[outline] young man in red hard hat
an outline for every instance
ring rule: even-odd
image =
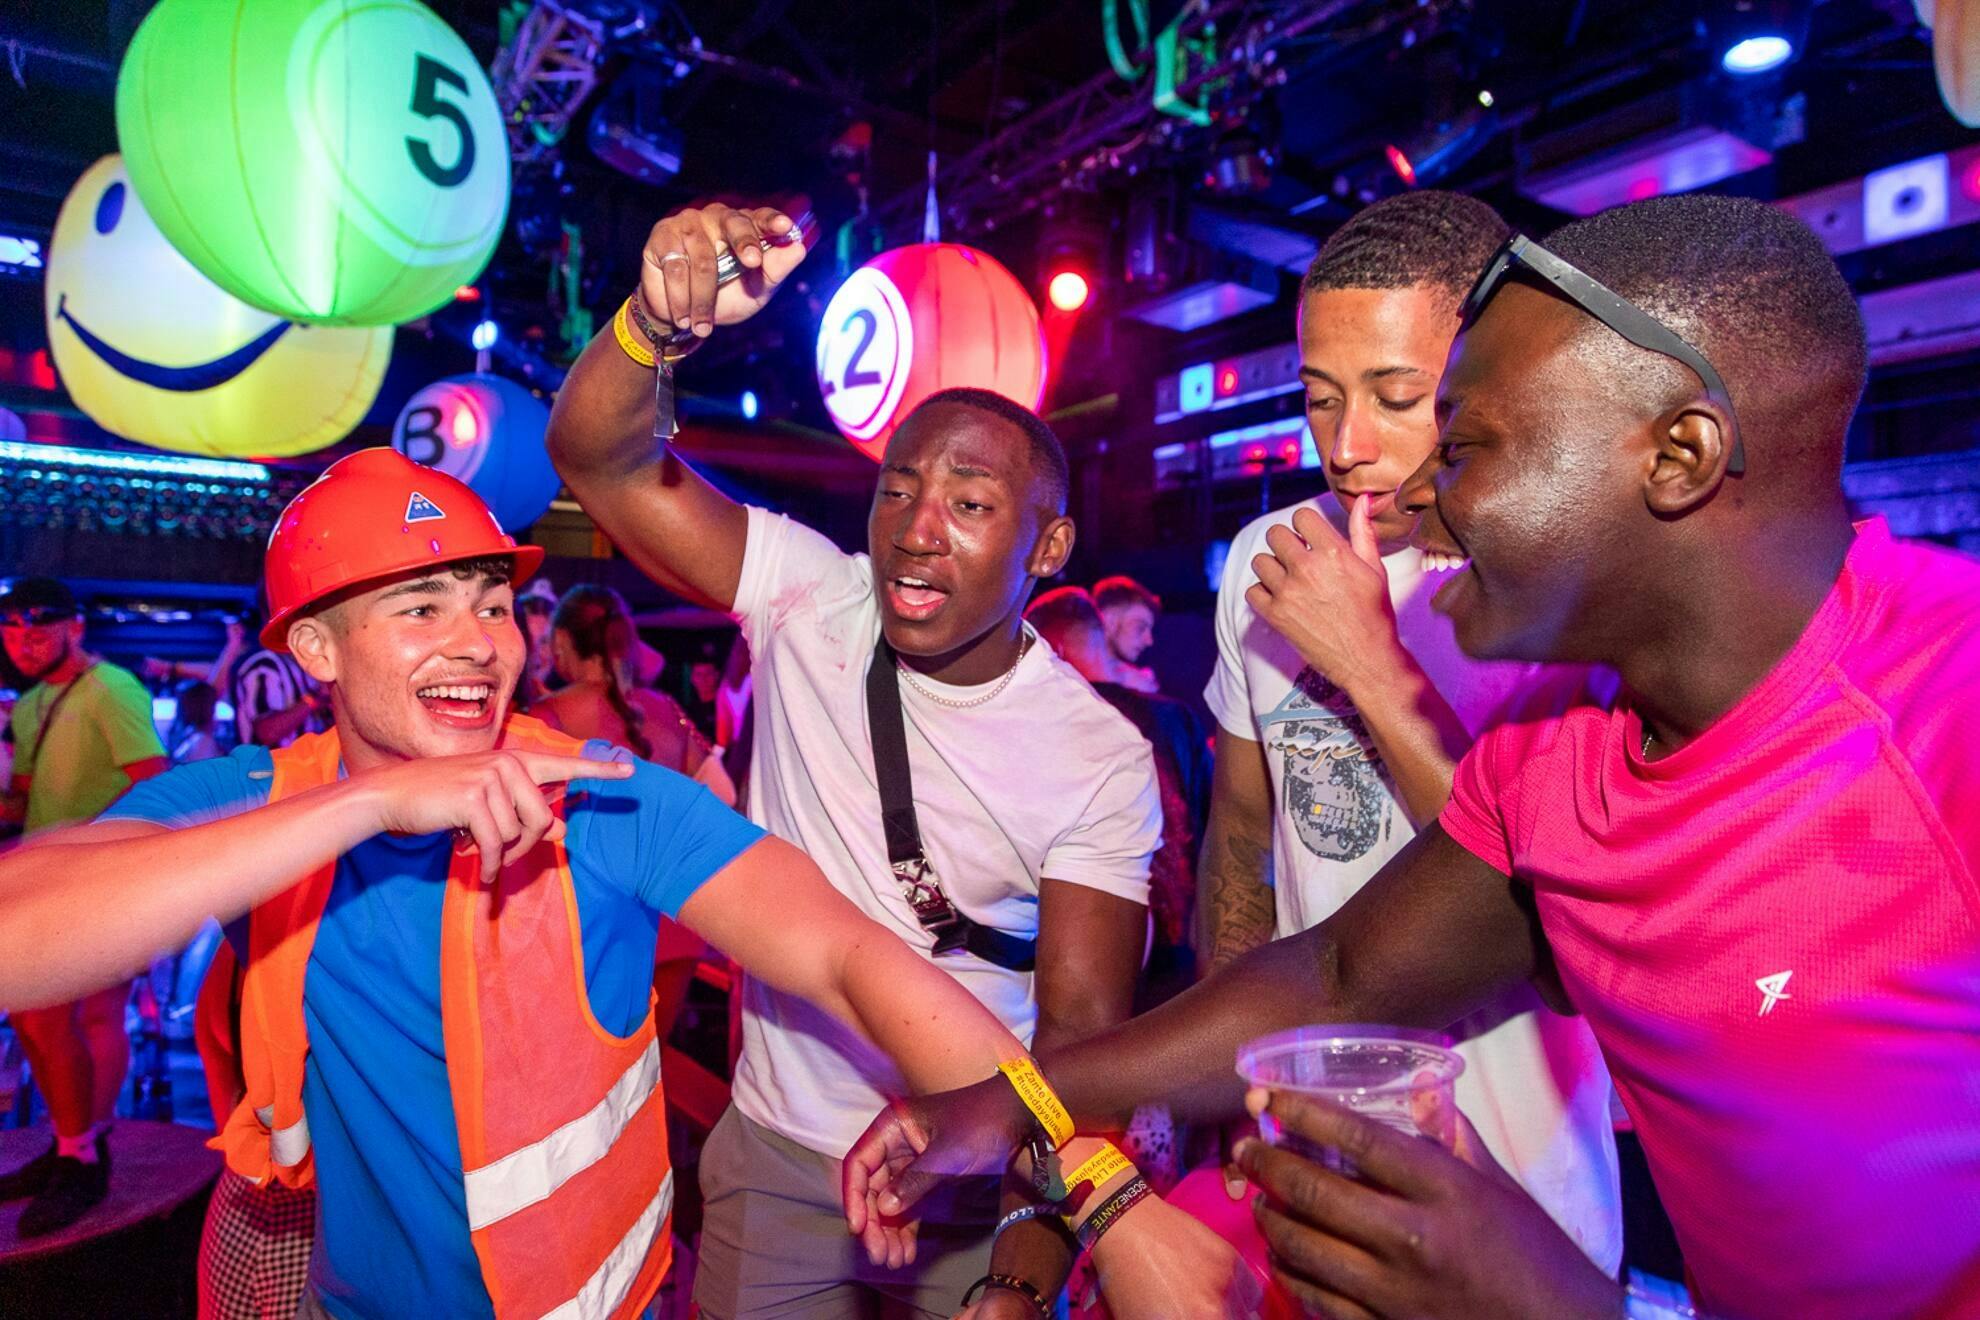
[[[596,744],[580,744],[508,709],[525,656],[512,589],[539,566],[542,551],[515,543],[465,485],[383,449],[338,461],[285,510],[267,550],[268,646],[285,647],[330,694],[335,727],[279,750],[252,747],[166,773],[95,822],[0,858],[0,1004],[13,1008],[75,998],[184,941],[204,916],[247,917],[231,931],[246,968],[238,1013],[242,1097],[217,1140],[237,1173],[320,1188],[320,1228],[303,1315],[632,1316],[646,1306],[669,1262],[671,1191],[650,988],[658,919],[674,915],[769,983],[808,999],[874,1041],[919,1089],[981,1080],[1023,1051],[976,1000],[840,897],[805,856],[721,807],[699,785]]]

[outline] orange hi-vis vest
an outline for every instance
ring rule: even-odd
[[[441,946],[443,1042],[461,1152],[471,1239],[498,1319],[617,1320],[638,1315],[653,1297],[671,1261],[672,1174],[667,1151],[659,1048],[652,1011],[629,1037],[609,1034],[590,1011],[576,898],[564,845],[545,840],[483,887],[476,855],[455,850],[446,883]],[[216,1142],[233,1170],[264,1185],[271,1177],[298,1188],[314,1181],[314,1165],[302,1099],[307,1042],[303,1002],[306,966],[334,878],[334,861],[253,909],[240,1008],[240,1063],[246,1091]],[[334,730],[275,751],[270,803],[337,781],[341,748]],[[572,755],[583,745],[528,717],[512,714],[504,728],[502,746]]]

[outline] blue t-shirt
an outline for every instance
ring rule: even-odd
[[[319,1230],[310,1280],[334,1315],[353,1318],[384,1315],[493,1316],[467,1228],[462,1165],[444,1054],[441,1010],[440,929],[452,836],[375,836],[342,856],[306,972],[304,1007],[310,1047],[303,1090],[318,1174]],[[592,1009],[603,1028],[622,1036],[637,1026],[647,1012],[660,914],[672,917],[703,882],[764,836],[763,831],[722,805],[700,785],[670,771],[639,761],[625,781],[574,781],[566,806],[566,842],[581,924],[585,979]],[[272,786],[269,750],[245,745],[227,757],[186,765],[136,785],[103,816],[185,826],[262,806]],[[584,755],[613,760],[613,747],[594,740]]]

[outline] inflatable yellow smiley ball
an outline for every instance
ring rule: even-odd
[[[491,85],[470,50],[445,22],[416,0],[162,0],[140,25],[119,74],[115,107],[119,140],[138,194],[166,237],[206,276],[242,300],[294,321],[338,325],[394,325],[431,312],[480,275],[501,234],[509,196],[508,141]]]
[[[71,398],[93,420],[115,434],[162,449],[215,456],[288,456],[316,450],[341,439],[360,421],[376,397],[392,347],[393,329],[301,326],[243,303],[207,280],[167,242],[139,202],[119,156],[100,159],[77,181],[62,206],[47,255],[44,284],[47,333],[56,367]]]

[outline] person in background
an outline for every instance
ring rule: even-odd
[[[174,765],[209,759],[223,754],[217,716],[218,694],[212,684],[199,679],[188,679],[178,685],[174,719],[166,741],[168,755]]]
[[[331,710],[323,690],[286,651],[261,646],[247,655],[234,670],[231,689],[239,744],[276,748],[287,746],[304,733],[324,731],[331,724]]]
[[[581,584],[564,593],[553,614],[550,647],[555,675],[563,682],[531,711],[553,727],[581,738],[598,738],[624,746],[644,759],[705,784],[726,806],[735,806],[735,790],[715,750],[670,698],[635,684],[630,669],[637,634],[624,601],[612,588]]]
[[[516,697],[517,709],[531,711],[549,695],[556,682],[555,665],[551,639],[552,619],[556,606],[556,598],[542,579],[538,579],[516,598],[516,613],[525,635],[526,661]]]
[[[711,747],[671,698],[633,682],[637,634],[623,597],[608,587],[585,584],[572,587],[556,604],[549,643],[556,676],[565,682],[531,711],[552,727],[577,737],[601,739],[630,749],[636,756],[699,781],[727,807],[736,805],[736,793],[718,750]],[[672,919],[661,919],[654,975],[656,1031],[664,1041],[683,1006],[697,963],[715,956],[705,943]]]
[[[0,638],[12,663],[35,684],[17,702],[10,721],[17,755],[2,811],[29,835],[95,817],[137,783],[168,768],[152,719],[150,695],[135,675],[84,650],[84,616],[70,588],[53,578],[33,577],[17,581],[0,596]],[[128,978],[72,1001],[15,1011],[10,1015],[49,1111],[55,1137],[48,1150],[0,1178],[0,1200],[31,1197],[18,1222],[22,1237],[42,1236],[75,1222],[107,1195],[110,1175],[109,1129],[130,1058],[124,1015],[131,985]]]
[[[1234,538],[1217,602],[1218,661],[1204,696],[1218,723],[1215,792],[1201,868],[1206,964],[1213,971],[1263,943],[1311,928],[1334,913],[1445,807],[1457,761],[1508,698],[1542,672],[1531,664],[1474,662],[1459,649],[1449,620],[1431,611],[1431,595],[1451,574],[1407,543],[1417,521],[1395,494],[1437,445],[1436,390],[1458,323],[1458,303],[1508,231],[1492,207],[1468,196],[1424,190],[1387,199],[1361,211],[1327,241],[1304,278],[1297,326],[1308,417],[1329,492],[1256,519]],[[1491,1151],[1606,1271],[1616,1267],[1622,1248],[1619,1180],[1606,1070],[1586,1023],[1545,1007],[1536,991],[1522,987],[1455,1032],[1466,1064],[1455,1096]],[[1244,1182],[1233,1170],[1227,1182],[1241,1196]]]
[[[717,699],[721,689],[722,667],[716,660],[713,645],[705,645],[689,666],[680,703],[688,717],[707,739],[716,742],[718,715]]]
[[[1118,667],[1093,598],[1078,586],[1065,586],[1043,593],[1029,605],[1024,616],[1044,640],[1104,698],[1131,721],[1151,745],[1163,802],[1163,839],[1151,871],[1151,910],[1155,919],[1155,940],[1138,1005],[1143,1012],[1193,980],[1191,917],[1195,902],[1195,859],[1207,808],[1213,771],[1207,734],[1196,712],[1180,700],[1130,689],[1112,678]]]
[[[1160,597],[1126,574],[1104,577],[1094,584],[1091,594],[1105,627],[1107,641],[1113,661],[1114,681],[1140,692],[1155,693],[1159,691],[1159,682],[1152,669],[1141,666],[1139,661],[1153,643],[1155,625],[1161,610]]]
[[[174,683],[184,681],[198,681],[208,683],[217,690],[225,690],[229,685],[234,666],[246,650],[246,629],[238,618],[228,617],[224,623],[224,645],[216,658],[210,662],[173,660],[169,661],[147,658],[141,663],[140,672],[147,681],[157,683]]]
[[[752,702],[754,685],[751,670],[751,657],[747,641],[739,630],[731,645],[717,698],[717,746],[721,751],[725,767],[738,786],[738,796],[746,800],[748,774],[753,756],[755,723]]]

